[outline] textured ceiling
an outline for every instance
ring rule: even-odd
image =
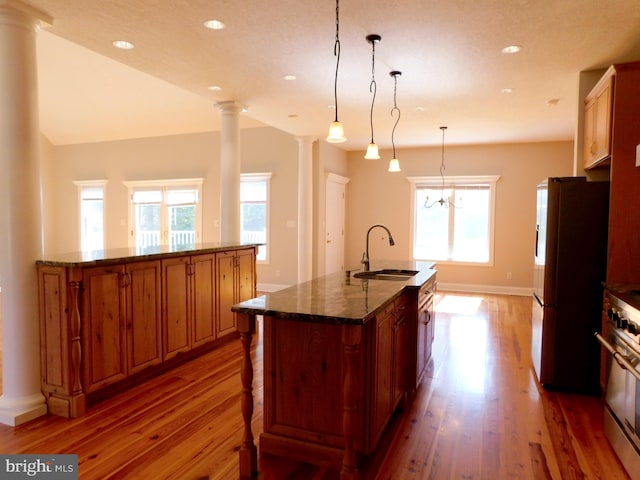
[[[29,4],[53,17],[53,24],[39,34],[37,43],[42,131],[55,145],[213,130],[221,128],[216,102],[236,101],[249,107],[241,120],[241,128],[267,124],[296,135],[313,135],[323,140],[334,114],[329,107],[333,103],[335,2],[308,0],[261,1],[245,0],[27,0]],[[343,149],[364,151],[370,139],[371,46],[364,38],[373,32],[383,36],[376,48],[376,101],[374,111],[374,139],[383,149],[391,146],[393,83],[390,70],[400,70],[396,100],[402,113],[395,137],[397,147],[439,144],[441,138],[440,125],[447,125],[447,143],[495,143],[573,139],[577,107],[578,72],[640,59],[640,0],[342,0],[340,7],[340,37],[342,49],[338,85],[339,116],[349,138]],[[203,28],[203,21],[214,18],[224,21],[228,27],[220,32]],[[113,48],[113,40],[131,40],[136,49],[126,51]],[[501,54],[501,47],[512,44],[522,45],[522,52],[512,55]],[[214,84],[223,87],[219,92],[210,92],[207,87]],[[297,75],[296,81],[284,81],[285,73]],[[512,94],[500,93],[503,88],[513,88]]]

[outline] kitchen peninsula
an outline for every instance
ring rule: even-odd
[[[251,477],[257,473],[257,451],[251,427],[253,411],[251,341],[256,328],[256,315],[263,315],[264,429],[259,440],[260,452],[340,469],[342,480],[357,478],[359,465],[366,456],[374,451],[392,415],[417,387],[430,357],[433,338],[433,302],[436,285],[436,273],[431,262],[389,262],[373,266],[379,270],[366,273],[335,273],[236,304],[231,309],[237,313],[237,326],[243,347],[242,382],[242,409],[244,432],[239,455],[241,477]]]
[[[237,338],[235,314],[230,310],[233,304],[255,296],[256,286],[255,260],[258,244],[210,243],[172,246],[152,246],[144,249],[126,248],[56,255],[36,262],[38,275],[42,390],[46,398],[49,413],[67,417],[77,417],[85,412],[87,404],[136,383],[142,379],[201,353],[228,339]]]

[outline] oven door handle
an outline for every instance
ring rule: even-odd
[[[614,348],[600,333],[596,332],[595,336],[602,346],[612,354],[614,359],[622,369],[629,371],[636,379],[640,381],[640,374],[629,361],[628,358],[623,355]]]

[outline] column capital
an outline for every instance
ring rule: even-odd
[[[219,102],[215,104],[223,113],[235,113],[246,112],[249,108],[245,105],[235,101],[225,101],[223,102]]]
[[[5,23],[3,17],[15,16],[15,14],[20,14],[24,17],[30,18],[35,23],[33,24],[42,27],[47,27],[53,25],[53,17],[46,13],[20,0],[0,0],[0,23]]]
[[[300,145],[309,144],[313,144],[314,142],[318,141],[318,137],[310,135],[305,135],[303,136],[295,136],[295,138],[298,142]]]

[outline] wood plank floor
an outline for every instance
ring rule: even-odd
[[[600,398],[544,391],[537,387],[530,368],[530,323],[531,303],[528,297],[439,293],[434,354],[421,386],[403,414],[396,416],[376,455],[362,468],[365,479],[628,479],[602,432],[602,404]],[[86,416],[71,420],[47,416],[15,428],[0,425],[0,453],[78,453],[80,480],[125,479],[229,479],[238,477],[238,449],[241,437],[240,392],[240,344],[238,340],[90,408]],[[305,464],[267,457],[260,459],[260,479],[337,480],[338,472]],[[254,341],[255,391],[254,433],[261,432],[262,414],[261,343]]]

